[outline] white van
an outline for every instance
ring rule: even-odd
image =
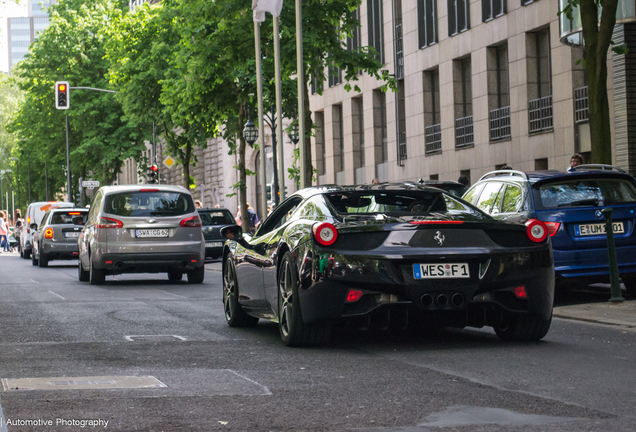
[[[40,225],[44,215],[47,211],[56,208],[70,208],[74,207],[74,204],[66,202],[52,202],[36,202],[29,205],[24,216],[24,223],[21,228],[20,239],[21,246],[20,251],[20,256],[25,259],[29,259],[32,251],[32,231],[29,226],[33,223]]]

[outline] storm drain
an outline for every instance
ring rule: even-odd
[[[4,391],[23,390],[71,390],[94,389],[128,389],[151,388],[163,388],[167,386],[156,378],[152,376],[101,376],[99,377],[54,377],[32,378],[6,379],[1,380]]]
[[[179,340],[180,341],[187,341],[187,338],[177,335],[126,335],[124,337],[126,341],[143,341],[162,342]]]

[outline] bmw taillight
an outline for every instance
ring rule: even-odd
[[[198,216],[194,216],[181,220],[180,225],[182,227],[202,227],[202,222],[200,217]]]
[[[325,246],[329,246],[336,242],[338,236],[338,232],[335,226],[330,223],[324,222],[314,224],[312,228],[314,240],[320,245]]]
[[[120,221],[112,218],[104,217],[100,217],[97,222],[96,226],[94,227],[99,229],[116,228],[122,228],[124,224]]]
[[[527,232],[528,238],[532,241],[538,243],[543,241],[547,238],[548,234],[548,228],[543,222],[536,219],[531,219],[526,222]]]
[[[45,240],[46,239],[52,239],[53,237],[53,229],[51,228],[47,228],[44,233]]]
[[[544,222],[547,228],[549,236],[552,237],[557,233],[560,227],[561,223],[557,222]]]

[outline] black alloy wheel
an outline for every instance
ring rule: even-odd
[[[35,251],[35,247],[31,252],[31,261],[33,266],[38,266],[38,261],[36,257]]]
[[[258,324],[259,319],[249,315],[244,311],[238,300],[238,285],[236,275],[236,270],[234,262],[230,254],[226,260],[226,264],[223,271],[223,296],[224,312],[227,324],[231,327],[252,327]]]
[[[168,273],[168,277],[169,281],[181,281],[183,277],[183,273],[179,271],[169,271]]]
[[[42,268],[48,267],[49,260],[47,255],[42,252],[41,251],[39,257],[38,261],[38,265],[41,269]]]
[[[304,323],[302,316],[298,294],[298,290],[300,283],[297,270],[291,252],[286,252],[283,257],[279,270],[278,281],[278,313],[279,327],[281,338],[284,344],[288,346],[304,347],[319,346],[328,343],[331,333],[331,324],[327,322],[317,323],[309,325]]]
[[[539,341],[546,335],[550,327],[552,316],[547,321],[536,316],[520,315],[514,315],[509,317],[504,322],[494,326],[494,330],[500,339],[508,341]]]
[[[203,283],[205,275],[205,267],[203,266],[195,269],[187,272],[187,277],[188,283],[193,284],[199,284]]]
[[[88,282],[90,279],[90,275],[89,271],[84,270],[83,266],[81,262],[81,259],[78,259],[78,278],[80,282]]]
[[[105,270],[101,269],[96,269],[91,256],[89,258],[89,280],[91,285],[101,285],[105,283]]]

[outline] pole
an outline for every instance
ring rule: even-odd
[[[255,37],[256,57],[257,87],[258,111],[259,136],[260,140],[260,163],[259,174],[261,181],[261,200],[260,204],[261,208],[261,218],[265,219],[267,216],[266,176],[265,167],[265,160],[266,156],[265,151],[263,107],[262,71],[261,60],[260,31],[260,22],[254,22]]]
[[[66,143],[67,175],[67,185],[68,191],[67,196],[68,202],[73,202],[72,198],[71,183],[70,157],[69,140],[68,114],[66,114]]]
[[[281,76],[280,65],[280,40],[279,17],[273,16],[274,47],[275,77],[276,101],[276,117],[277,121],[276,138],[276,145],[280,146],[278,150],[278,162],[274,160],[274,165],[278,164],[278,186],[280,194],[280,202],[284,201],[285,197],[285,182],[284,159],[282,102]],[[278,206],[278,195],[275,202]]]
[[[278,193],[280,189],[278,177],[277,160],[277,144],[276,133],[278,125],[276,117],[274,115],[274,106],[270,106],[270,111],[271,117],[269,117],[270,122],[270,126],[272,138],[273,164],[273,174],[272,197],[276,207],[279,203],[279,198]]]
[[[295,0],[296,20],[296,34],[297,56],[298,104],[298,115],[300,142],[301,144],[299,148],[300,168],[300,188],[302,189],[306,187],[305,171],[305,123],[304,100],[304,66],[303,57],[302,34],[302,7],[301,0]]]
[[[619,274],[616,253],[615,241],[614,237],[612,216],[613,210],[612,208],[606,208],[601,211],[605,219],[608,249],[609,266],[611,289],[611,295],[610,302],[621,302],[625,300],[621,295],[621,287],[620,289],[621,280]]]

